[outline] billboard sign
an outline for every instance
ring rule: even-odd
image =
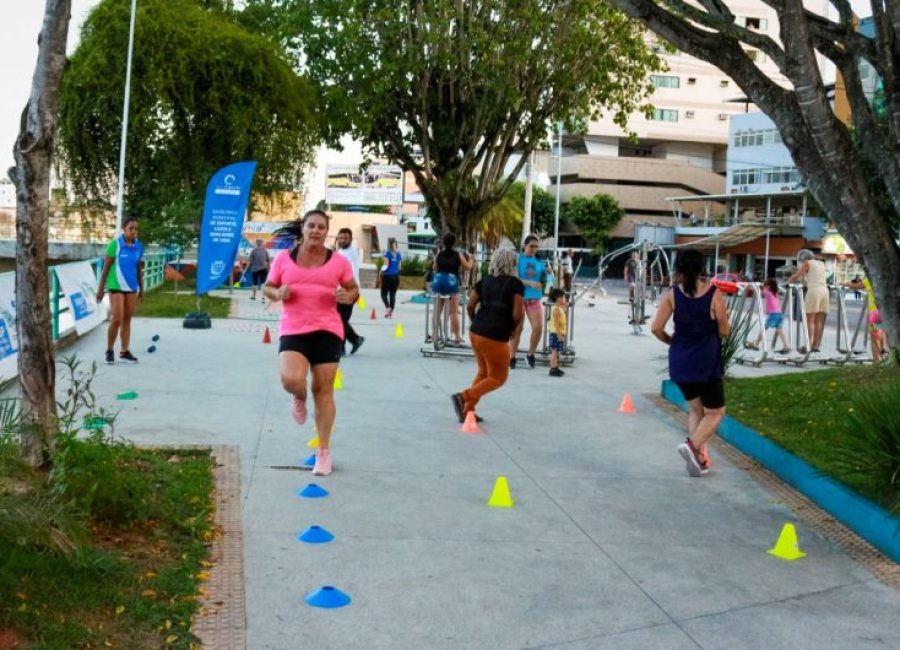
[[[326,185],[325,200],[330,205],[401,205],[403,201],[403,172],[400,167],[388,165],[371,165],[363,169],[358,165],[328,165],[326,169]]]

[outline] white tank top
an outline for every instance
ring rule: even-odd
[[[826,288],[826,268],[824,263],[818,260],[812,259],[808,261],[808,271],[805,277],[806,284],[808,288],[814,288],[819,287]]]

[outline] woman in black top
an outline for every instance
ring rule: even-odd
[[[491,260],[490,275],[479,281],[469,295],[467,310],[471,320],[469,335],[477,363],[477,371],[470,388],[451,396],[459,422],[463,422],[467,412],[474,412],[477,403],[483,395],[502,386],[508,377],[509,367],[509,340],[524,317],[524,285],[517,276],[518,255],[515,250],[505,249],[496,252]]]
[[[456,236],[450,232],[443,234],[442,241],[443,248],[435,257],[433,265],[434,276],[432,280],[432,293],[439,295],[450,295],[450,317],[451,331],[456,345],[462,344],[460,321],[458,313],[460,284],[459,273],[460,268],[467,270],[472,269],[473,263],[467,255],[454,249],[456,242]],[[441,307],[444,301],[437,302],[435,318],[439,320]]]

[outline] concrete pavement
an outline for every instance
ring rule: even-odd
[[[624,307],[610,297],[577,308],[574,344],[579,356],[564,378],[549,378],[545,368],[513,370],[506,386],[482,400],[482,435],[461,434],[448,396],[467,385],[475,371],[472,360],[422,358],[423,305],[399,304],[394,320],[368,320],[369,310],[379,304],[375,291],[366,290],[367,310],[356,310],[352,322],[367,340],[358,354],[342,362],[345,389],[337,393],[338,414],[333,437],[334,475],[315,479],[295,466],[308,455],[312,424],[294,425],[277,374],[277,347],[260,343],[268,314],[244,292],[236,293],[238,319],[215,321],[211,331],[183,330],[180,321],[137,319],[133,327],[138,366],[101,366],[95,385],[104,405],[122,409],[115,432],[140,443],[231,444],[241,449],[248,648],[662,648],[900,648],[900,593],[881,583],[813,529],[798,523],[800,545],[808,557],[788,563],[767,555],[783,524],[797,518],[743,471],[719,457],[709,478],[689,479],[675,448],[683,436],[682,428],[643,396],[658,392],[666,349],[649,335],[631,336]],[[352,605],[335,611],[310,608],[302,597],[327,583],[352,596]],[[516,507],[497,510],[484,505],[497,476],[507,475]],[[101,360],[105,335],[98,330],[79,342],[73,351],[84,358]],[[294,538],[309,525],[320,525],[336,535],[332,543],[307,546]],[[296,491],[313,480],[331,492],[326,499],[300,499]],[[615,410],[625,392],[632,394],[638,413],[624,416]],[[137,390],[135,402],[114,402],[115,393]],[[771,367],[737,369],[741,375],[785,370]],[[145,353],[153,333],[160,335],[156,354]],[[402,322],[406,338],[394,338],[396,322]]]

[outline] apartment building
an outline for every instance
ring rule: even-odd
[[[667,69],[651,76],[655,89],[651,101],[655,108],[649,119],[641,114],[632,114],[628,128],[636,133],[637,141],[633,143],[608,116],[591,122],[585,136],[567,136],[563,143],[572,155],[562,155],[561,200],[603,193],[614,195],[627,214],[613,233],[614,237],[633,238],[635,225],[642,223],[673,225],[672,207],[665,198],[675,195],[725,194],[730,118],[754,109],[743,97],[744,93],[730,78],[712,65],[681,52],[669,52],[656,36],[648,33],[647,40],[666,61]],[[740,25],[779,38],[778,15],[764,3],[757,1],[734,1],[728,3]],[[749,54],[764,73],[786,85],[787,81],[763,52],[748,49]],[[682,208],[702,210],[704,206],[684,204]],[[720,202],[711,208],[721,214],[723,208]],[[551,162],[551,184],[556,181]]]

